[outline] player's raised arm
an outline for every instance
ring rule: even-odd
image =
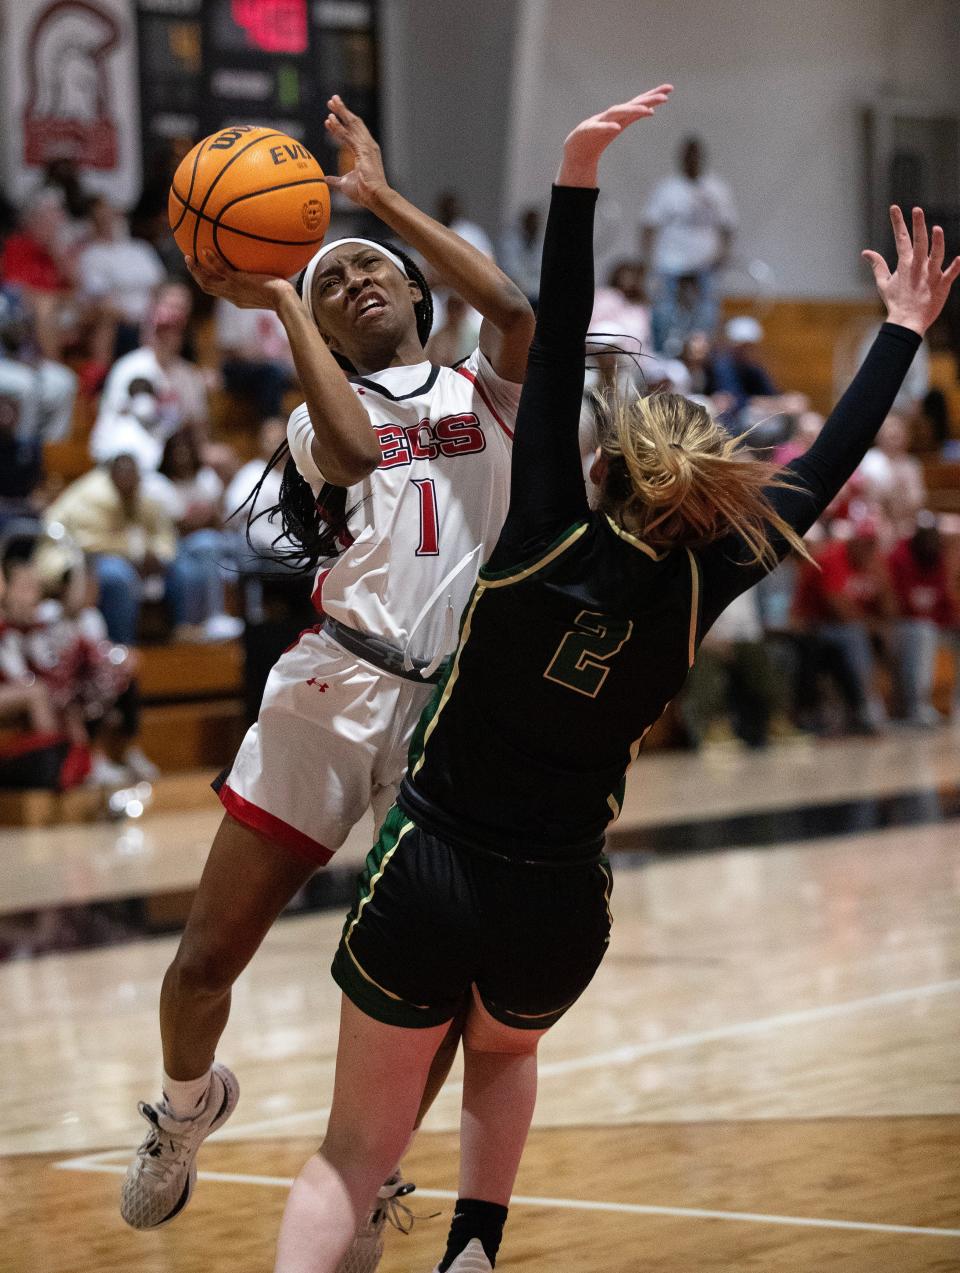
[[[273,309],[284,325],[314,431],[312,447],[315,462],[327,481],[346,487],[362,480],[378,466],[381,456],[378,440],[370,425],[369,418],[317,328],[305,310],[293,285],[287,280],[234,270],[208,249],[201,263],[191,256],[185,259],[192,276],[203,290],[243,308]]]
[[[354,169],[343,177],[326,176],[327,184],[375,214],[424,257],[441,280],[483,316],[479,346],[501,378],[516,382],[522,381],[534,324],[532,309],[521,291],[489,258],[392,189],[386,179],[379,147],[361,118],[349,110],[338,95],[328,101],[330,111],[324,125],[336,144],[348,147],[354,156]]]
[[[567,136],[547,218],[536,328],[517,417],[512,460],[511,501],[505,527],[490,562],[500,568],[514,563],[546,536],[586,514],[587,508],[578,435],[585,366],[585,343],[594,299],[593,226],[598,164],[603,151],[632,123],[650,116],[669,98],[673,86],[664,85],[583,121]]]
[[[922,209],[912,209],[912,235],[898,206],[889,210],[899,259],[892,274],[881,255],[868,249],[862,254],[871,267],[888,316],[850,386],[832,411],[820,435],[805,454],[789,464],[784,475],[789,485],[778,484],[768,490],[770,506],[795,533],[803,535],[819,518],[857,468],[892,407],[923,336],[941,313],[952,285],[960,275],[960,256],[944,270],[945,244],[942,228],[936,225],[929,236]],[[732,545],[721,540],[709,550],[717,560],[704,610],[709,621],[762,574],[764,567],[743,568]],[[781,534],[773,540],[778,555],[784,557],[791,547]]]

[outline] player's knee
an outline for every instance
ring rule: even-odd
[[[228,949],[218,941],[208,944],[202,941],[189,940],[185,937],[171,966],[169,976],[177,988],[187,994],[210,996],[222,994],[230,989],[241,969],[236,967]]]

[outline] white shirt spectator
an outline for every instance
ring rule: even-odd
[[[461,217],[451,222],[450,229],[490,259],[495,259],[492,241],[486,232],[476,223]]]
[[[250,526],[250,538],[254,546],[261,554],[272,555],[275,542],[280,535],[279,521],[271,521],[265,511],[278,504],[284,468],[283,462],[274,466],[266,476],[259,493],[251,506],[246,503],[264,473],[266,461],[254,458],[241,468],[227,488],[223,505],[228,528],[246,534],[248,517],[255,517]],[[283,536],[276,546],[282,551],[292,548],[292,542]]]
[[[659,273],[673,275],[698,273],[714,266],[722,248],[721,230],[734,230],[737,225],[737,214],[731,193],[725,182],[709,172],[693,179],[677,172],[660,181],[654,189],[643,215],[643,224],[658,229],[654,250],[653,269]]]
[[[111,369],[104,386],[98,419],[116,416],[127,408],[129,384],[141,378],[151,384],[159,401],[160,421],[153,433],[162,441],[182,425],[195,422],[206,423],[209,417],[206,386],[201,369],[179,357],[165,368],[161,367],[153,348],[142,347],[120,358]]]
[[[227,354],[258,362],[280,362],[292,368],[293,361],[285,329],[275,311],[241,308],[219,298],[215,307],[215,322],[218,346]]]
[[[79,286],[83,295],[90,300],[111,299],[125,322],[138,325],[145,318],[150,305],[153,291],[166,277],[166,271],[155,249],[143,240],[124,237],[109,243],[96,241],[84,248],[79,257]]]
[[[630,301],[615,287],[600,287],[596,290],[593,311],[590,322],[590,333],[599,337],[604,335],[626,353],[635,354],[648,353],[651,348],[651,319],[649,306]]]
[[[224,490],[221,480],[214,470],[207,466],[202,466],[193,477],[174,481],[158,473],[150,473],[144,480],[144,487],[163,508],[175,524],[182,522],[190,512],[199,506],[219,508]]]
[[[59,441],[69,434],[78,378],[70,369],[59,363],[44,359],[35,364],[20,361],[0,354],[0,396],[14,403],[17,416],[15,435],[22,442],[38,437],[45,442]]]

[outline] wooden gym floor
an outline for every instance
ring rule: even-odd
[[[721,745],[696,758],[660,754],[639,762],[615,839],[614,942],[592,988],[543,1044],[540,1101],[497,1269],[531,1273],[692,1273],[692,1269],[783,1273],[953,1273],[960,1268],[960,908],[960,729],[893,734],[877,742],[786,745],[758,757]],[[3,1219],[1,1273],[201,1273],[268,1271],[287,1184],[322,1135],[336,1040],[337,995],[327,970],[342,918],[333,912],[283,919],[239,985],[221,1055],[240,1075],[242,1101],[231,1123],[200,1154],[201,1177],[192,1205],[174,1225],[147,1235],[126,1230],[115,1211],[121,1173],[141,1130],[134,1102],[157,1095],[157,985],[176,943],[170,937],[0,964],[0,1194]],[[5,910],[108,894],[112,863],[123,875],[121,892],[182,888],[192,881],[215,815],[189,812],[148,815],[136,829],[89,825],[77,836],[21,831],[0,835]],[[412,1201],[420,1218],[409,1237],[391,1231],[382,1273],[429,1273],[442,1249],[456,1177],[456,1071],[405,1164],[420,1188]]]

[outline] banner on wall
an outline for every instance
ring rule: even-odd
[[[34,186],[44,166],[57,158],[72,158],[83,171],[85,184],[125,206],[136,200],[140,185],[140,159],[136,36],[133,4],[120,0],[7,0],[3,5],[4,53],[4,121],[7,187],[14,200],[22,199]]]

